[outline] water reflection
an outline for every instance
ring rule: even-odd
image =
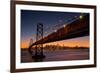
[[[45,58],[41,57],[43,58],[34,58],[34,56],[30,55],[28,51],[26,50],[22,50],[21,53],[21,62],[25,63],[28,62],[40,62],[53,61],[59,61],[72,60],[84,60],[89,59],[89,49],[65,49],[67,50],[62,50],[48,51],[44,51],[44,55],[47,56]]]

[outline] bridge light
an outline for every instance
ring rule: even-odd
[[[54,32],[57,32],[57,30],[54,30]]]
[[[66,26],[67,25],[63,25],[64,29]]]
[[[81,15],[78,17],[81,19],[84,17]]]

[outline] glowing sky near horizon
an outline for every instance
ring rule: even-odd
[[[42,24],[43,22],[44,28],[43,26],[44,30],[44,31],[48,31],[47,30],[48,27],[52,27],[55,26],[55,25],[60,23],[63,24],[63,22],[67,22],[65,23],[69,22],[70,19],[74,17],[79,17],[81,14],[82,13],[69,12],[58,12],[44,11],[35,11],[31,10],[33,11],[29,10],[21,10],[21,48],[27,48],[29,45],[30,39],[32,38],[34,42],[36,38],[35,39],[36,35],[36,25],[41,22]],[[84,36],[86,37],[81,37],[70,39],[60,41],[56,42],[53,42],[49,44],[58,44],[68,46],[84,46],[89,47],[89,36]],[[87,13],[83,13],[82,14],[86,14]],[[44,36],[46,35],[45,33]],[[49,32],[51,32],[50,30]]]

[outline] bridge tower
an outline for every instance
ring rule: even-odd
[[[36,44],[35,51],[35,56],[34,57],[38,59],[39,58],[44,58],[45,57],[43,53],[43,43],[39,43],[41,44]],[[38,23],[37,26],[36,38],[36,42],[41,39],[42,39],[43,42],[43,24],[42,23]]]

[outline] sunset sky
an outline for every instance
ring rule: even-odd
[[[60,24],[69,23],[70,20],[76,17],[78,17],[82,14],[84,15],[88,13],[77,13],[73,12],[75,13],[71,12],[55,12],[45,11],[41,11],[21,10],[21,48],[27,48],[29,45],[30,40],[32,37],[34,43],[36,39],[36,25],[41,22],[42,23],[43,23],[44,32],[44,36],[45,36],[50,33],[52,32],[51,29],[54,30],[54,28],[55,28],[59,27],[55,25],[57,25],[62,26]],[[70,47],[77,46],[82,46],[89,47],[89,36],[84,36],[86,37],[81,37],[70,39],[60,41],[51,43],[48,44],[53,44],[57,45],[55,44],[60,44],[62,47],[62,45],[67,46],[72,46]],[[47,34],[45,33],[46,31],[47,33]]]

